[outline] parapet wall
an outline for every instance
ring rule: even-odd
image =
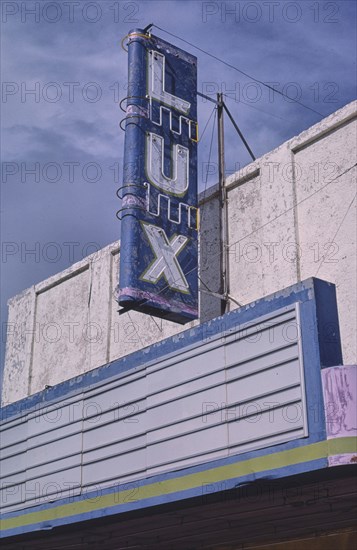
[[[228,304],[231,310],[244,305],[310,277],[318,277],[336,284],[344,364],[355,362],[356,302],[355,213],[356,147],[356,102],[348,105],[273,151],[263,156],[227,179],[229,226],[229,263],[230,295],[235,299]],[[183,326],[134,312],[119,316],[115,295],[118,280],[119,258],[119,243],[113,243],[62,272],[28,289],[10,300],[5,365],[2,395],[4,405],[15,401],[105,364],[175,334],[193,327],[197,322]],[[201,201],[200,262],[200,322],[216,317],[220,314],[220,300],[208,291],[219,292],[219,265],[220,251],[217,192],[213,189]]]

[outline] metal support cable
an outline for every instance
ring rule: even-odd
[[[323,118],[325,115],[314,109],[308,106],[300,101],[289,96],[283,92],[278,90],[272,86],[256,78],[235,66],[227,62],[213,54],[178,36],[160,27],[153,23],[152,26],[173,37],[176,38],[216,60],[220,62],[230,68],[249,78],[265,87],[299,105],[313,112]]]
[[[224,108],[233,125],[241,139],[246,148],[250,155],[253,160],[253,161],[257,159],[254,155],[243,134],[239,128],[229,110],[224,101],[222,101],[223,108]]]

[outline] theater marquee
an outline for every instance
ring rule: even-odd
[[[129,68],[128,73],[128,95],[126,103],[124,166],[123,185],[121,189],[122,203],[120,214],[122,221],[121,231],[119,304],[125,308],[137,310],[184,324],[198,317],[197,235],[198,231],[197,189],[197,62],[196,57],[158,38],[139,29],[129,32],[128,39]]]

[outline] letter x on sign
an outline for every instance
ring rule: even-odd
[[[160,227],[142,222],[142,225],[149,240],[150,245],[156,257],[154,261],[144,272],[140,278],[154,284],[164,275],[169,286],[174,290],[185,293],[189,293],[189,286],[178,261],[177,256],[187,243],[189,239],[182,235],[175,235],[169,240],[164,230]]]

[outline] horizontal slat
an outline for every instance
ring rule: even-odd
[[[26,452],[23,452],[18,455],[7,458],[1,460],[1,478],[2,478],[11,474],[15,474],[22,471],[26,470]]]
[[[4,512],[16,505],[21,505],[25,499],[25,476],[24,474],[20,476],[3,478],[1,482],[0,495],[0,508]]]
[[[180,436],[179,434],[173,439],[168,440],[163,440],[158,443],[148,446],[147,451],[147,461],[150,466],[153,467],[170,462],[174,464],[182,459],[191,458],[195,456],[203,456],[207,453],[216,450],[221,449],[227,446],[227,428],[225,424],[220,424],[198,432],[194,432]]]
[[[204,352],[201,355],[183,359],[179,355],[177,361],[172,363],[167,369],[150,372],[149,369],[148,390],[149,394],[156,394],[169,388],[173,388],[182,384],[186,384],[192,380],[206,375],[213,371],[224,369],[225,362],[223,346],[210,351]]]
[[[281,347],[283,348],[271,350],[269,353],[260,354],[259,351],[254,357],[247,360],[248,361],[242,361],[237,355],[230,365],[227,361],[227,381],[237,376],[246,376],[252,374],[256,371],[260,371],[269,368],[274,365],[288,362],[294,359],[298,359],[299,350],[297,344],[290,344],[292,345]],[[233,370],[237,367],[239,367],[238,373]]]
[[[259,405],[256,408],[256,415],[245,418],[240,418],[235,422],[228,423],[229,446],[234,446],[255,441],[258,445],[258,440],[264,437],[266,445],[270,438],[278,434],[291,432],[291,431],[303,428],[303,420],[301,402],[293,404],[288,404],[278,408],[269,410],[265,412],[261,412]],[[252,413],[254,413],[254,407],[252,407]]]
[[[136,413],[132,416],[128,416],[124,418],[120,418],[115,421],[112,417],[112,413],[106,413],[112,421],[107,424],[95,426],[91,425],[87,422],[84,422],[85,430],[83,433],[83,449],[84,451],[108,444],[108,443],[121,441],[125,439],[134,437],[139,434],[147,432],[147,421],[145,411]],[[106,419],[104,414],[103,415],[103,424]]]
[[[248,339],[241,339],[226,345],[225,350],[227,363],[231,364],[237,361],[246,361],[256,356],[258,349],[260,356],[270,353],[276,349],[289,346],[296,342],[287,340],[283,329],[289,325],[280,325],[279,330],[275,329],[271,335],[271,330],[266,330],[254,335]]]
[[[202,417],[203,404],[208,402],[221,403],[226,401],[226,388],[222,380],[220,385],[214,386],[206,390],[194,393],[187,397],[183,397],[174,400],[161,406],[157,406],[147,410],[147,425],[151,432],[158,429],[162,426],[168,425],[172,426],[187,418],[198,416]],[[175,430],[179,432],[183,429],[179,423]]]
[[[264,437],[250,441],[234,445],[230,445],[229,452],[230,455],[235,455],[241,453],[252,451],[258,449],[267,447],[300,438],[302,438],[306,435],[303,428],[296,428],[289,431],[284,431],[280,433],[274,435],[268,434],[266,438]],[[287,433],[289,437],[287,439]]]
[[[257,372],[250,376],[246,376],[233,381],[227,384],[227,402],[231,403],[235,402],[253,400],[258,396],[262,394],[272,394],[287,386],[292,385],[300,384],[300,377],[298,361],[293,361],[261,372]],[[237,374],[239,369],[235,369]]]
[[[43,464],[52,463],[53,469],[56,469],[56,462],[61,460],[62,458],[76,454],[80,454],[82,449],[82,434],[76,434],[60,440],[59,441],[50,443],[29,449],[26,454],[26,464],[28,469]]]
[[[81,455],[78,453],[73,454],[75,455],[66,458],[60,459],[55,462],[51,461],[40,465],[27,468],[26,475],[27,480],[31,480],[40,479],[45,476],[52,474],[53,475],[58,472],[63,472],[65,471],[81,465]]]
[[[80,394],[76,400],[72,400],[68,403],[45,407],[44,409],[33,412],[28,417],[28,437],[32,437],[37,435],[46,433],[59,428],[70,425],[82,419],[82,395]]]
[[[147,444],[146,434],[140,436],[125,440],[112,443],[105,445],[93,446],[93,449],[83,450],[83,464],[87,465],[92,462],[98,461],[122,454],[124,454],[132,450],[141,449],[145,449]]]
[[[33,503],[35,501],[36,504],[41,504],[69,496],[73,496],[75,489],[80,486],[81,480],[81,470],[80,466],[78,466],[44,476],[39,479],[32,479],[26,482],[25,487],[26,500]]]
[[[306,435],[302,365],[296,330],[296,312],[289,308],[227,332],[222,337],[204,340],[197,347],[167,356],[131,372],[120,373],[116,379],[80,391],[67,399],[33,411],[19,420],[5,422],[1,431],[4,436],[1,467],[5,483],[11,485],[2,491],[5,509],[9,510],[63,497],[71,491],[80,492],[83,488],[108,487],[126,480],[138,480],[157,473],[170,471],[254,449],[258,449]]]
[[[26,452],[26,439],[25,439],[16,444],[6,447],[0,449],[0,459],[1,461],[8,458],[9,457],[14,457],[14,459],[19,456],[23,453]]]
[[[97,393],[92,392],[90,396],[84,400],[84,417],[87,418],[97,411],[102,414],[112,409],[117,409],[126,403],[133,401],[139,401],[146,398],[147,392],[147,384],[145,372],[141,378],[136,377],[131,381],[125,380],[123,384],[118,385],[115,387],[103,392]]]
[[[83,422],[81,418],[75,422],[61,426],[57,430],[55,426],[51,431],[33,435],[27,439],[27,449],[37,448],[44,445],[47,445],[53,442],[55,443],[74,435],[81,434]]]
[[[198,378],[182,383],[178,386],[171,387],[158,393],[148,396],[147,401],[147,406],[148,408],[183,397],[189,394],[194,394],[200,392],[206,388],[208,388],[222,384],[225,382],[225,370],[221,367],[219,371],[211,374],[206,373]]]
[[[17,444],[22,441],[26,441],[28,432],[28,427],[26,419],[26,415],[21,421],[9,422],[3,423],[3,429],[0,434],[1,448],[4,449],[9,446]]]
[[[229,448],[224,448],[216,451],[211,451],[204,454],[204,459],[202,459],[201,455],[194,455],[188,458],[174,460],[174,469],[181,469],[186,467],[198,465],[209,461],[227,457],[229,452]],[[147,475],[151,475],[158,474],[164,472],[169,472],[173,470],[173,463],[169,462],[165,464],[160,463],[160,464],[147,469]]]
[[[139,450],[104,459],[99,463],[83,464],[82,475],[82,479],[83,485],[94,483],[100,483],[109,479],[120,481],[122,476],[131,473],[146,471],[146,455],[140,450]]]

